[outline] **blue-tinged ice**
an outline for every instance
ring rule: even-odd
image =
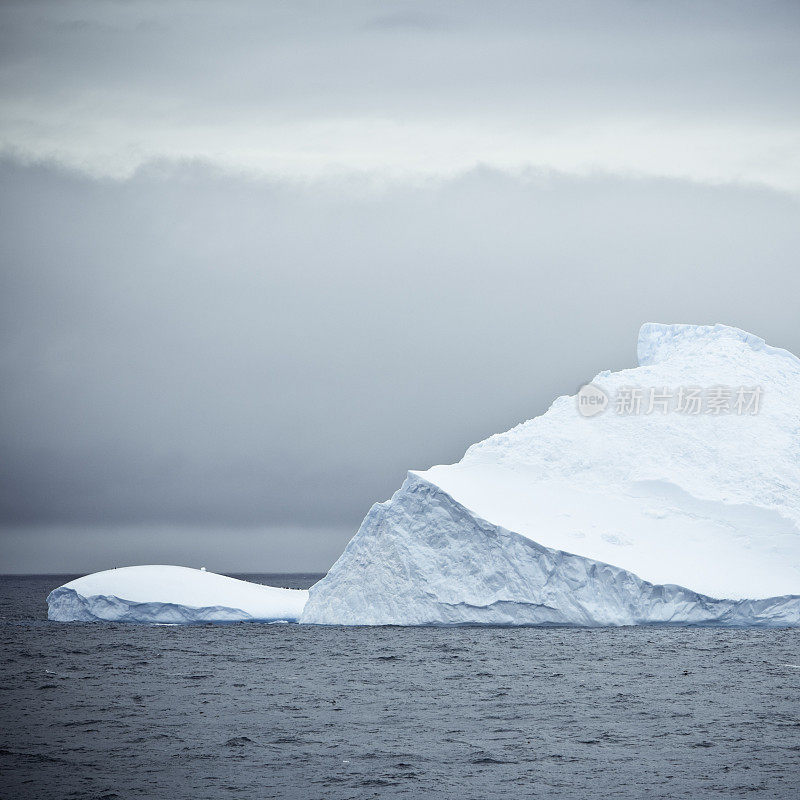
[[[592,381],[610,400],[601,414],[579,415],[575,397],[559,397],[545,414],[472,446],[459,463],[411,473],[391,500],[374,506],[328,576],[312,588],[300,622],[324,624],[546,624],[617,625],[649,623],[800,626],[800,359],[739,329],[724,326],[664,325],[649,323],[641,328],[638,345],[639,368],[601,373]],[[633,389],[641,390],[641,409],[617,408],[614,401]],[[698,388],[706,405],[678,410],[679,398]],[[650,390],[672,400],[649,407]],[[708,400],[714,394],[730,398],[726,410]]]

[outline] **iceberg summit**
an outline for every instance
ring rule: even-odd
[[[470,447],[460,463],[412,473],[389,501],[373,506],[358,531],[324,579],[312,587],[300,620],[305,623],[357,625],[487,624],[498,625],[580,625],[687,624],[800,626],[800,359],[741,330],[726,326],[648,324],[640,328],[637,369],[599,373],[582,394],[601,398],[582,408],[579,397],[559,397],[545,414]]]
[[[609,626],[643,624],[800,626],[800,359],[731,326],[666,325],[647,323],[639,333],[637,369],[600,373],[574,397],[559,397],[545,414],[470,447],[459,463],[411,472],[391,500],[374,505],[328,575],[306,592],[276,589],[178,567],[137,567],[89,575],[53,591],[48,599],[51,620],[103,619],[178,622],[250,620],[282,620],[325,625],[558,625]]]

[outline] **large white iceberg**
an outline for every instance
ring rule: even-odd
[[[147,565],[108,570],[81,577],[53,590],[47,598],[49,619],[59,621],[122,621],[163,623],[237,622],[242,621],[281,622],[297,622],[308,597],[308,591],[273,587],[236,579],[207,571],[177,566]]]
[[[610,402],[605,411],[587,418],[578,413],[575,397],[559,397],[545,414],[472,446],[459,463],[410,474],[391,500],[373,506],[359,530],[326,577],[312,588],[300,622],[323,624],[547,624],[614,625],[649,623],[800,626],[800,360],[791,353],[766,345],[762,339],[732,327],[645,324],[639,333],[638,368],[614,373],[602,372],[592,382]],[[699,410],[686,401],[697,396],[707,404]],[[640,409],[626,402],[642,396]]]

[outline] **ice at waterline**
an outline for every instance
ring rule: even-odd
[[[545,414],[470,447],[460,463],[412,472],[390,500],[375,505],[328,575],[306,592],[264,587],[192,570],[181,581],[168,572],[178,567],[135,567],[90,575],[55,590],[48,599],[51,620],[115,619],[178,622],[282,619],[317,624],[375,625],[471,624],[522,625],[571,624],[575,625],[688,624],[800,626],[800,358],[731,326],[666,325],[647,323],[639,333],[637,369],[600,373],[591,381],[594,400],[583,409],[575,397],[559,397]]]

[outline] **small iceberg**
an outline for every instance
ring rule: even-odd
[[[150,623],[264,622],[297,622],[308,598],[308,591],[273,587],[236,579],[201,569],[163,565],[146,565],[107,570],[78,578],[55,589],[48,596],[48,619],[56,621],[115,621]]]

